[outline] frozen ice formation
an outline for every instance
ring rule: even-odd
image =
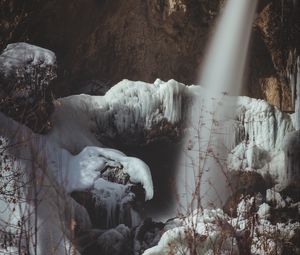
[[[146,163],[137,158],[127,156],[119,150],[107,147],[118,148],[118,144],[144,144],[154,137],[169,136],[172,130],[177,135],[188,132],[193,127],[196,131],[199,126],[189,126],[189,122],[185,123],[188,114],[198,115],[202,108],[200,103],[200,109],[191,108],[196,99],[201,101],[207,94],[201,86],[187,86],[173,80],[166,81],[156,80],[153,84],[137,81],[123,80],[114,86],[103,96],[76,95],[59,99],[54,102],[54,111],[51,117],[52,130],[44,135],[39,135],[0,112],[0,135],[5,141],[1,145],[6,154],[1,156],[3,167],[9,170],[0,178],[3,183],[16,171],[18,179],[23,184],[17,201],[0,198],[1,208],[8,208],[1,216],[1,229],[7,223],[6,230],[18,234],[18,228],[8,228],[18,225],[24,213],[38,219],[36,224],[45,226],[37,229],[38,240],[48,240],[39,242],[37,254],[46,254],[53,247],[57,247],[56,254],[64,254],[66,245],[72,247],[72,220],[75,218],[79,228],[86,230],[91,226],[86,210],[74,202],[69,194],[75,191],[92,190],[98,202],[112,212],[108,216],[108,222],[112,219],[118,203],[125,203],[131,196],[124,196],[129,186],[103,179],[102,173],[108,168],[116,168],[129,177],[128,185],[140,184],[145,192],[145,200],[151,200],[155,194],[150,170]],[[243,170],[256,171],[266,177],[271,177],[278,189],[267,191],[268,201],[256,209],[261,221],[269,225],[271,229],[276,228],[267,220],[270,212],[268,203],[278,202],[278,208],[284,207],[287,203],[282,201],[277,192],[287,186],[295,173],[287,169],[287,152],[289,152],[289,138],[298,133],[285,136],[296,130],[294,117],[261,100],[245,97],[231,98],[224,94],[224,100],[237,100],[234,116],[224,126],[224,133],[231,132],[233,139],[226,140],[229,156],[227,160],[230,170],[235,171]],[[219,224],[221,222],[228,231],[222,246],[223,251],[235,251],[231,244],[238,242],[237,235],[226,215],[220,210],[205,210],[196,221],[196,232],[200,239],[195,249],[202,249],[209,254],[212,240],[219,242],[224,236]],[[5,76],[10,75],[11,71],[28,64],[42,66],[55,65],[55,55],[50,51],[26,44],[11,44],[5,49],[0,58],[0,68]],[[182,242],[183,252],[188,248],[186,228],[190,224],[184,225],[176,221],[175,227],[166,231],[158,245],[148,250],[144,254],[162,254],[170,249],[169,243]],[[236,222],[241,230],[245,229],[246,220],[244,212],[253,201],[249,199],[238,206],[238,214],[245,220]],[[195,141],[198,137],[192,137],[185,148],[197,154]],[[284,234],[290,229],[295,229],[293,224],[282,227]],[[123,244],[122,235],[115,232],[115,237]],[[9,192],[14,192],[14,187],[10,184],[5,188]],[[195,215],[186,217],[187,222],[194,222]],[[35,205],[33,201],[38,201],[38,211],[34,210]],[[101,245],[106,240],[104,235],[101,240]],[[135,214],[133,221],[138,219]],[[185,184],[183,179],[180,184]]]

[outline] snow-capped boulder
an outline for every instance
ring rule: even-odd
[[[25,124],[36,132],[46,132],[49,128],[49,116],[53,109],[52,106],[52,97],[49,88],[50,83],[56,76],[56,58],[54,53],[49,50],[25,43],[14,43],[8,45],[3,51],[0,56],[0,84],[1,82],[0,97],[1,101],[0,110],[9,116]]]

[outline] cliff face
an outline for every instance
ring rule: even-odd
[[[0,47],[4,48],[7,43],[18,41],[26,41],[52,50],[57,54],[60,78],[55,86],[55,95],[64,95],[78,92],[93,80],[96,85],[102,87],[109,86],[124,78],[153,82],[156,77],[166,80],[172,78],[188,84],[197,82],[198,71],[202,61],[206,44],[215,23],[217,14],[225,1],[221,0],[208,1],[202,0],[131,0],[125,1],[117,0],[113,1],[103,0],[78,0],[74,1],[60,0],[45,1],[37,0],[21,1],[15,0],[9,1],[5,0],[0,3],[1,11],[0,29],[3,36]],[[293,110],[292,92],[289,85],[291,74],[295,74],[296,64],[296,57],[299,52],[300,23],[298,15],[300,7],[297,1],[264,0],[260,2],[250,52],[247,84],[243,94],[258,98],[263,98],[287,111]]]

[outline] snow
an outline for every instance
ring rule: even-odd
[[[96,184],[101,172],[105,167],[109,166],[113,167],[118,166],[122,168],[124,172],[129,174],[131,183],[140,183],[143,187],[145,191],[145,199],[148,200],[152,199],[154,191],[153,190],[153,186],[151,174],[149,167],[141,160],[133,157],[128,157],[118,150],[88,146],[83,149],[78,155],[73,156],[65,150],[63,150],[61,165],[64,167],[60,170],[63,177],[59,180],[69,193],[75,190],[84,190],[92,187],[96,188],[100,186]],[[64,157],[64,153],[69,156]]]
[[[207,95],[200,86],[186,86],[173,80],[166,81],[156,80],[153,84],[137,81],[123,80],[110,89],[104,96],[77,95],[59,99],[54,102],[54,112],[51,118],[53,129],[46,136],[39,136],[0,113],[1,127],[13,132],[18,130],[19,135],[9,142],[18,142],[30,137],[30,146],[24,146],[15,150],[11,150],[12,156],[40,157],[45,160],[46,164],[47,181],[62,190],[68,201],[70,201],[68,194],[74,191],[92,189],[99,202],[104,204],[107,209],[114,215],[117,204],[124,199],[123,195],[127,192],[128,186],[109,182],[101,178],[101,172],[107,167],[117,167],[129,175],[131,183],[139,183],[144,187],[146,200],[152,199],[154,194],[152,179],[149,167],[139,159],[127,156],[119,150],[107,148],[113,140],[125,144],[139,144],[147,142],[146,134],[154,128],[162,129],[159,125],[162,121],[166,121],[174,128],[186,119],[188,114],[199,114],[202,110],[201,105],[197,104],[198,109],[193,108],[189,113],[186,109],[197,99]],[[228,165],[231,170],[256,170],[266,178],[268,174],[276,184],[283,186],[287,178],[286,161],[286,156],[283,151],[285,135],[295,130],[296,123],[290,115],[263,101],[246,97],[240,97],[236,98],[224,96],[224,101],[238,101],[233,118],[222,126],[224,132],[232,134],[225,143],[229,151]],[[12,70],[29,62],[34,65],[54,65],[56,56],[50,51],[26,44],[10,44],[4,51],[0,59],[0,69],[5,70],[6,76]],[[198,234],[211,237],[199,241],[199,245],[208,255],[211,251],[211,240],[218,240],[222,232],[216,224],[216,219],[230,223],[222,211],[204,211],[200,218],[196,217]],[[144,254],[162,254],[171,248],[167,244],[183,241],[183,250],[187,251],[186,233],[187,227],[182,222],[166,231],[158,245],[148,250]],[[57,211],[61,209],[52,206],[52,198],[57,196],[56,190],[50,189],[48,198],[41,204],[41,225],[46,223],[48,232],[57,233],[57,237],[62,238],[62,230],[52,226],[58,226],[60,217],[57,213],[50,213],[51,210]],[[247,224],[246,213],[253,201],[243,201],[238,209],[241,220],[236,220],[241,228],[245,228]],[[199,156],[196,132],[189,141],[190,155]],[[267,204],[262,204],[257,211],[262,221],[268,217],[269,208]],[[75,207],[83,226],[89,227],[89,222],[84,211]],[[275,202],[282,207],[283,203],[276,193],[269,192],[267,202],[271,202],[275,194]],[[232,245],[232,238],[231,231],[225,243],[224,254]],[[24,172],[29,169],[27,164],[20,160],[20,164]],[[192,128],[198,129],[197,122],[191,127],[185,127],[186,134]],[[179,178],[179,185],[186,185],[186,177]],[[185,189],[180,195],[185,200],[188,196]],[[132,211],[133,221],[138,222],[136,212]],[[1,130],[1,136],[12,137],[5,131]],[[63,246],[58,239],[44,246],[48,248],[56,241]],[[195,221],[192,215],[186,222]],[[47,238],[48,233],[40,233]],[[33,145],[33,152],[28,148]],[[188,170],[195,166],[191,164]],[[46,174],[40,170],[41,175]],[[188,224],[188,230],[192,225]]]
[[[216,249],[223,254],[239,254],[237,246],[237,242],[233,234],[233,228],[228,224],[226,215],[219,209],[217,210],[204,210],[203,213],[197,212],[193,215],[182,219],[180,225],[166,231],[162,236],[157,246],[152,247],[144,252],[143,255],[147,255],[182,254],[195,254],[191,251],[195,248],[196,254],[214,254],[215,250]],[[192,242],[191,238],[198,238],[196,237],[192,237],[195,230],[199,238],[196,242]]]
[[[263,255],[272,254],[282,254],[284,245],[292,240],[300,228],[300,222],[288,223],[276,223],[272,224],[269,220],[271,209],[275,208],[267,203],[257,203],[257,199],[253,197],[249,197],[242,199],[239,205],[237,217],[233,218],[228,216],[220,209],[205,209],[202,211],[195,211],[192,215],[174,219],[167,223],[162,236],[158,244],[144,252],[143,255],[185,254],[216,254],[216,248],[219,254],[241,254],[244,250],[243,243],[240,242],[238,247],[237,236],[241,240],[245,237],[243,233],[249,232],[250,240],[251,254]],[[197,234],[199,234],[201,238],[191,242],[191,230],[195,230]],[[196,251],[195,253],[191,253],[191,250]],[[218,246],[220,240],[222,245]]]
[[[266,201],[269,203],[274,204],[274,207],[277,208],[282,208],[286,207],[286,202],[281,196],[279,192],[277,192],[273,189],[268,189],[266,192]]]
[[[38,65],[41,67],[51,66],[56,64],[56,56],[52,51],[32,45],[27,43],[22,42],[20,43],[14,43],[10,44],[5,48],[0,56],[0,72],[4,73],[5,76],[7,76],[13,71],[19,68],[23,68],[30,64],[31,65]]]
[[[240,203],[238,204],[237,209],[237,213],[240,217],[245,218],[247,218],[247,214],[248,216],[255,202],[255,198],[253,197],[249,198],[246,198],[242,199]]]
[[[264,203],[260,205],[258,210],[257,213],[259,217],[259,218],[264,219],[268,218],[270,215],[270,209],[271,207],[266,203]]]

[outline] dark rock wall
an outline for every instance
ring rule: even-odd
[[[8,42],[25,41],[53,50],[57,54],[59,67],[59,79],[54,89],[57,96],[75,93],[87,85],[89,80],[97,80],[100,85],[112,85],[124,78],[153,82],[158,77],[165,80],[172,78],[188,84],[197,82],[198,71],[205,51],[205,47],[214,25],[216,16],[223,4],[224,0],[129,0],[125,1],[117,0],[112,1],[104,0],[53,0],[49,1],[33,0],[24,1],[18,0],[4,0],[0,2],[1,16],[0,22],[1,36],[0,48],[4,48]],[[249,65],[244,94],[258,98],[263,98],[287,111],[293,110],[287,70],[294,68],[295,61],[288,60],[290,52],[294,52],[293,56],[299,55],[299,15],[300,5],[297,0],[264,0],[259,2],[257,18],[254,27],[254,32],[249,57]]]

